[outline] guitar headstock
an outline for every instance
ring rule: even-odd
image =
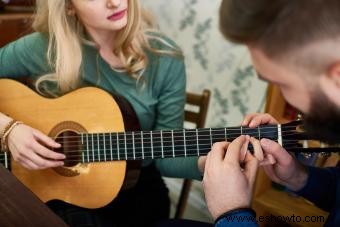
[[[310,153],[321,153],[325,155],[330,155],[330,153],[340,153],[340,141],[336,144],[329,144],[324,142],[323,138],[320,138],[304,130],[303,123],[302,119],[297,121],[289,122],[289,123],[281,125],[282,145],[286,150],[291,152]]]

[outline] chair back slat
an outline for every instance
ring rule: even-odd
[[[186,108],[185,113],[185,122],[194,123],[196,128],[204,128],[207,114],[211,92],[208,90],[204,90],[202,94],[188,93],[187,92],[186,103],[188,107],[195,107],[194,109],[198,111],[194,111],[193,108]],[[180,195],[176,209],[175,216],[176,219],[183,217],[189,194],[192,182],[192,180],[184,179]]]

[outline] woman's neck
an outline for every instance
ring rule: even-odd
[[[119,58],[119,57],[115,55],[113,51],[113,47],[115,40],[115,33],[111,31],[93,31],[89,30],[88,32],[97,46],[100,56],[111,66],[115,68],[122,68],[123,64]]]

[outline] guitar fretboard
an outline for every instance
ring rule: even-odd
[[[211,149],[212,145],[216,142],[233,140],[241,135],[249,135],[258,139],[267,138],[278,141],[278,128],[275,126],[263,126],[256,128],[241,127],[205,129],[189,129],[177,130],[155,131],[124,132],[114,133],[102,133],[80,134],[81,162],[98,162],[124,160],[137,160],[165,158],[184,157],[188,157],[206,155]],[[69,147],[76,147],[76,144],[69,143]]]

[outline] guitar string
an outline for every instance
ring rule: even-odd
[[[129,145],[139,143],[135,141],[141,140],[141,137],[135,134],[134,137],[134,141],[132,138],[124,139],[126,138],[119,138],[124,136],[123,133],[117,140],[116,135],[111,137],[113,137],[116,139],[110,140],[109,134],[104,138],[101,134],[93,134],[93,140],[91,136],[87,137],[83,137],[83,140],[87,139],[91,142],[94,141],[95,145],[103,145],[105,139],[105,144],[110,144],[110,141],[113,141],[111,143],[117,145],[117,142],[126,144]],[[191,143],[197,143],[197,140],[202,142],[211,141],[210,135],[199,135],[201,136],[189,135],[187,134],[185,141],[186,141],[186,144]],[[184,142],[183,136],[177,136],[169,137],[165,136],[161,137],[157,137],[153,136],[153,143],[161,143],[161,139],[163,139],[163,143],[165,142],[170,143],[174,139],[176,143]],[[226,141],[221,138],[225,139],[225,134],[221,133],[222,134],[214,134],[213,142]],[[81,142],[81,136],[76,140],[68,140],[64,143],[73,144],[77,144],[73,147],[78,147]],[[151,143],[151,137],[147,138],[143,132],[143,144],[147,143]],[[263,138],[274,139],[266,137],[266,134],[273,134],[270,132],[262,132],[261,135],[261,139]],[[299,142],[308,139],[284,139],[284,141],[294,141]],[[236,137],[227,137],[227,140],[233,140],[237,138],[240,134],[234,134],[231,136],[238,136]],[[302,135],[298,133],[289,133],[282,136],[287,136]],[[250,134],[250,136],[257,138],[258,134],[254,133],[254,135]],[[84,140],[83,145],[87,143]],[[68,146],[68,148],[72,148],[72,146]],[[132,133],[131,135],[126,135],[132,137]],[[98,139],[99,136],[99,141]]]
[[[183,133],[183,129],[176,129],[172,130],[166,130],[146,131],[137,131],[117,132],[108,132],[90,133],[86,133],[87,135],[98,134],[107,134],[105,135],[114,134],[123,134],[121,135],[127,134],[131,134],[133,133],[138,134],[142,132],[144,133],[142,134],[151,134],[156,135],[161,133],[165,134],[166,133],[171,133],[172,131],[175,133]],[[204,128],[200,129],[197,129],[199,133],[204,132],[218,132],[227,130],[229,136],[231,131],[232,131],[231,135],[234,131],[241,132],[241,128],[236,129],[222,128],[212,128],[210,131],[210,128]],[[266,130],[264,131],[260,131],[264,133],[268,132],[277,133],[277,127],[266,127],[264,128],[260,128],[260,130]],[[291,130],[296,129],[296,126],[287,126],[281,128],[281,131],[284,132],[293,131]],[[57,137],[62,139],[65,138],[79,138],[80,134],[75,135],[77,136],[71,135],[73,136],[63,136]],[[242,127],[242,131],[252,130],[257,133],[258,132],[258,128],[249,128],[244,127],[243,129]],[[195,132],[196,134],[196,129],[185,129],[186,133]],[[267,131],[267,129],[276,129],[272,131]],[[302,132],[296,132],[299,133],[304,133]],[[240,133],[233,133],[235,134],[239,134]]]
[[[130,161],[134,160],[155,159],[170,158],[174,158],[172,154],[164,154],[164,156],[155,154],[153,156],[151,155],[144,155],[144,159],[143,159],[140,157],[136,157],[136,159],[133,159],[133,157],[128,157],[128,159],[125,159],[125,154],[123,158],[121,155],[119,160],[118,157],[112,160],[110,160],[106,155],[106,162],[113,161]],[[93,159],[90,155],[88,159],[87,157],[84,162],[81,160],[77,158],[78,159],[68,159],[64,161],[68,161],[71,162],[73,161],[78,163],[88,163],[95,162],[93,163],[101,162],[105,162],[105,157],[101,158],[96,156],[95,155],[96,159]],[[196,157],[199,156],[195,150],[195,153],[190,154],[188,152],[186,156],[183,154],[178,154],[174,157]],[[315,153],[315,152],[302,151],[299,153]],[[301,149],[298,147],[291,147],[286,149]],[[0,157],[0,162],[3,162],[7,159],[1,158]],[[210,152],[206,152],[208,153],[204,153],[203,155],[205,155]],[[321,152],[316,152],[319,153],[326,153],[319,151]]]
[[[207,142],[210,146],[210,135],[204,135],[206,136],[201,136],[197,139],[197,138],[193,139],[189,139],[190,136],[187,136],[185,141],[187,145],[197,143],[197,141],[204,143],[199,143],[200,146],[205,146],[204,142]],[[173,137],[163,137],[163,144],[166,143],[172,143],[172,138],[174,138],[175,142],[174,146],[178,146],[180,142],[184,142],[183,136],[175,136]],[[80,140],[72,141],[68,140],[67,143],[73,145],[65,145],[65,144],[61,147],[71,149],[76,148],[78,149],[74,151],[67,151],[70,152],[76,152],[81,151],[83,150],[78,150],[81,141]],[[140,142],[135,142],[137,141],[141,141],[141,138],[136,138],[136,134],[135,136],[135,140],[130,139],[126,139],[127,143],[126,144],[129,145],[136,144],[135,149],[140,149],[140,145],[139,147],[138,144],[143,144]],[[218,137],[223,137],[223,139],[221,138],[214,138],[214,143],[224,141],[224,134],[215,134],[214,136]],[[103,146],[104,142],[102,137],[100,138],[99,143],[97,139],[98,138],[92,137],[96,140],[95,144],[98,150],[98,146]],[[117,146],[117,141],[119,145],[125,144],[125,138],[118,138],[118,140],[114,140],[114,145]],[[303,139],[299,140],[295,139],[284,139],[284,143],[287,144],[287,142],[296,143],[302,141],[303,141]],[[144,138],[143,143],[144,144],[151,144],[151,138]],[[160,143],[160,141],[155,142],[155,138],[157,138],[158,137],[153,137],[153,144],[158,143]],[[108,146],[110,145],[110,141],[105,140],[105,144]],[[230,137],[226,139],[233,140],[237,138],[238,137]],[[290,133],[292,134],[285,134],[285,136],[296,135],[295,133]],[[265,133],[261,133],[261,138],[265,138],[264,134],[267,134]],[[89,139],[88,143],[92,142],[92,138],[88,138]],[[154,148],[158,148],[163,146],[154,146]],[[124,147],[119,149],[124,150]],[[145,147],[143,148],[149,148],[147,147],[143,146]],[[184,143],[183,145],[180,146],[184,146]]]
[[[199,138],[200,139],[204,137],[209,137],[210,139],[210,136],[216,137],[220,136],[223,137],[227,136],[227,140],[229,136],[229,138],[235,138],[242,135],[239,133],[226,133],[223,131],[217,131],[220,133],[206,135],[198,134],[198,136],[196,136],[196,131],[189,131],[191,132],[186,132],[186,138],[191,137]],[[89,134],[83,134],[83,139],[87,138],[91,139],[92,137],[96,139],[96,137],[100,136],[100,139],[110,137],[110,135],[116,138],[117,134],[117,133],[112,133],[108,134],[102,133],[93,133]],[[177,136],[175,131],[173,136],[168,136],[167,134],[173,134],[170,132],[166,134],[165,133],[160,134],[152,133],[153,139],[159,139],[164,138],[162,139],[183,138],[184,134],[178,135]],[[249,135],[251,136],[256,135],[254,136],[260,135],[262,139],[262,135],[272,134],[277,135],[278,131],[265,131],[260,133],[253,131],[255,132],[251,132],[247,133],[246,131],[243,135]],[[78,141],[82,138],[82,134],[75,136],[68,136],[58,137],[55,139],[77,139],[75,140],[67,140],[70,142],[74,141]],[[282,136],[304,135],[302,134],[304,133],[297,132],[285,131],[281,131]],[[129,133],[119,133],[118,132],[118,136],[122,137],[127,136],[132,136],[133,133],[127,132]],[[145,132],[143,132],[143,136],[147,136],[151,135],[151,133]],[[135,138],[136,136],[141,136],[141,133],[134,133]],[[119,140],[123,140],[125,139],[119,138]],[[190,133],[194,133],[191,136]],[[147,137],[145,138],[148,139]]]
[[[67,160],[64,161],[75,161],[79,162],[80,160],[77,158],[84,158],[86,162],[86,160],[91,160],[95,161],[94,156],[98,161],[100,160],[109,159],[110,161],[109,157],[111,157],[111,153],[102,154],[101,152],[98,156],[95,150],[94,153],[84,154],[71,155],[67,155]],[[152,155],[148,156],[148,153],[152,153],[150,148],[150,151],[148,152],[147,151],[143,152],[135,152],[135,156],[136,155],[144,154],[144,159],[149,159],[153,157],[158,158],[161,158],[162,156],[160,151],[156,152],[153,152],[153,156]],[[303,150],[302,153],[308,152],[308,149],[312,151],[313,154],[313,149],[293,146],[285,146],[284,148],[289,151],[289,149],[299,149]],[[118,153],[112,153],[112,157],[113,156],[117,157],[117,158],[113,159],[113,161],[118,160],[125,160],[125,153],[126,152],[122,151],[119,156],[119,159],[118,156]],[[197,153],[197,149],[187,149],[187,156],[199,156]],[[175,152],[178,153],[174,156],[176,157],[184,157],[184,150],[180,150]],[[168,150],[170,151],[167,151],[163,152],[165,158],[166,157],[173,157],[172,151]],[[201,151],[200,154],[204,154],[210,153],[208,152],[210,151],[206,152]],[[328,148],[315,148],[317,149],[326,150],[330,148]],[[5,159],[0,157],[0,161],[4,161]],[[131,157],[129,157],[128,160],[135,160]],[[0,156],[4,156],[4,153],[1,153]],[[139,158],[135,159],[141,160],[140,156]],[[171,153],[172,154],[167,154],[167,153]],[[72,159],[72,158],[76,158],[77,159]],[[130,155],[132,155],[131,152]],[[159,156],[156,155],[159,154]],[[181,151],[182,153],[179,152]]]

